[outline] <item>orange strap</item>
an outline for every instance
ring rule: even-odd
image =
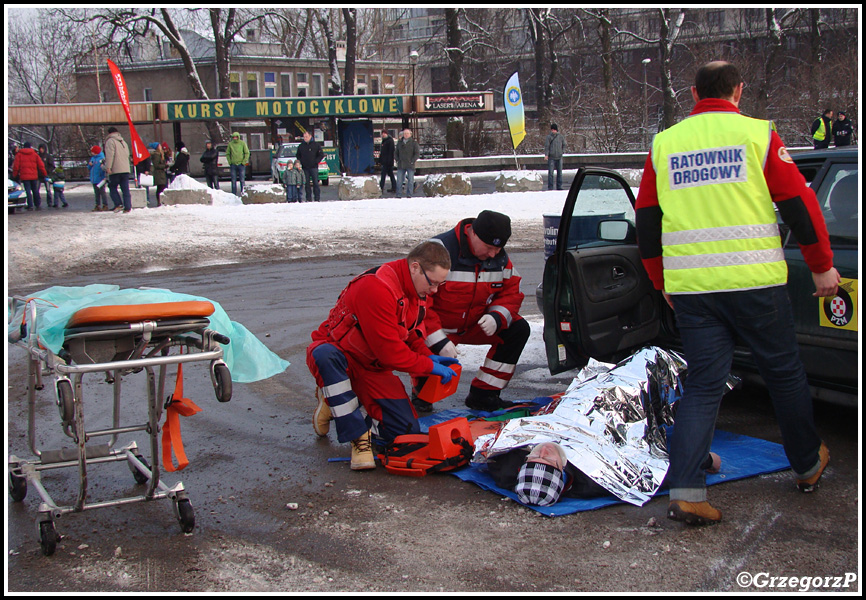
[[[183,385],[182,362],[178,366],[178,372],[176,386],[173,394],[166,407],[166,419],[163,429],[162,445],[163,453],[163,467],[168,472],[184,469],[189,463],[183,448],[180,427],[180,416],[188,417],[200,412],[200,408],[189,399],[183,397]],[[177,458],[178,468],[173,467],[172,450]]]

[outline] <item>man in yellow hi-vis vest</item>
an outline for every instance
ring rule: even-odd
[[[813,140],[813,149],[820,149],[828,148],[830,144],[832,129],[833,110],[828,108],[823,112],[822,116],[816,119],[813,123],[810,130]]]
[[[687,119],[656,136],[646,164],[636,203],[636,220],[641,257],[650,278],[674,310],[689,370],[677,413],[669,451],[670,518],[696,526],[720,522],[722,514],[707,502],[704,472],[699,468],[710,449],[719,405],[730,369],[737,336],[746,341],[770,392],[787,455],[801,491],[812,491],[829,460],[829,453],[818,434],[813,421],[811,396],[799,354],[786,282],[788,275],[773,205],[790,228],[812,273],[817,296],[833,296],[839,283],[826,228],[815,194],[806,184],[770,122],[741,116],[738,106],[744,86],[736,67],[718,60],[700,68],[692,92],[696,105]]]

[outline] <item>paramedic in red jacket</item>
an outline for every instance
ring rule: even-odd
[[[518,313],[524,296],[520,289],[521,278],[503,248],[511,234],[510,217],[487,209],[474,218],[463,219],[454,229],[432,238],[444,244],[451,257],[451,269],[446,283],[430,301],[425,322],[427,333],[426,342],[431,351],[442,356],[457,358],[456,344],[492,345],[472,383],[465,404],[473,410],[494,411],[512,404],[500,399],[500,393],[509,383],[530,333],[530,327]],[[431,410],[431,404],[413,397],[413,405],[422,412]]]
[[[351,469],[356,470],[373,469],[375,465],[371,444],[371,433],[387,443],[399,435],[420,432],[417,417],[402,382],[392,371],[400,371],[416,376],[439,375],[446,384],[454,372],[446,366],[459,363],[455,358],[432,356],[424,342],[423,324],[427,303],[447,277],[451,259],[441,244],[428,240],[414,248],[406,258],[383,264],[354,278],[342,292],[328,317],[311,336],[313,341],[307,350],[307,365],[316,379],[318,404],[313,419],[314,429],[319,436],[327,435],[331,419],[335,423],[339,442],[352,442]]]
[[[48,176],[45,166],[38,153],[32,149],[30,142],[25,142],[23,146],[15,155],[13,163],[12,178],[21,182],[25,189],[27,197],[27,210],[31,210],[35,206],[35,210],[41,210],[41,200],[39,190],[40,182]]]

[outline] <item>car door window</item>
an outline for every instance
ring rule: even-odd
[[[831,166],[820,187],[816,192],[831,238],[857,238],[859,216],[858,203],[859,190],[858,179],[858,165],[851,163],[842,163]]]
[[[600,235],[599,224],[608,221],[627,221],[634,229],[635,214],[631,199],[622,184],[614,178],[602,175],[591,174],[586,176],[581,187],[579,197],[574,205],[566,248],[572,250],[581,247],[597,246],[606,239]],[[611,228],[604,228],[601,233],[614,230]]]

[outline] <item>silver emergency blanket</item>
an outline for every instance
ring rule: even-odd
[[[495,456],[523,446],[532,446],[545,442],[556,442],[563,447],[569,462],[621,500],[640,506],[647,502],[661,486],[668,468],[665,426],[672,425],[677,402],[682,394],[682,384],[686,371],[686,361],[678,354],[658,347],[646,347],[614,366],[593,360],[578,375],[561,398],[554,400],[533,416],[513,419],[507,422],[498,433],[481,436],[475,442],[474,463],[482,463]],[[731,378],[729,388],[736,381]]]

